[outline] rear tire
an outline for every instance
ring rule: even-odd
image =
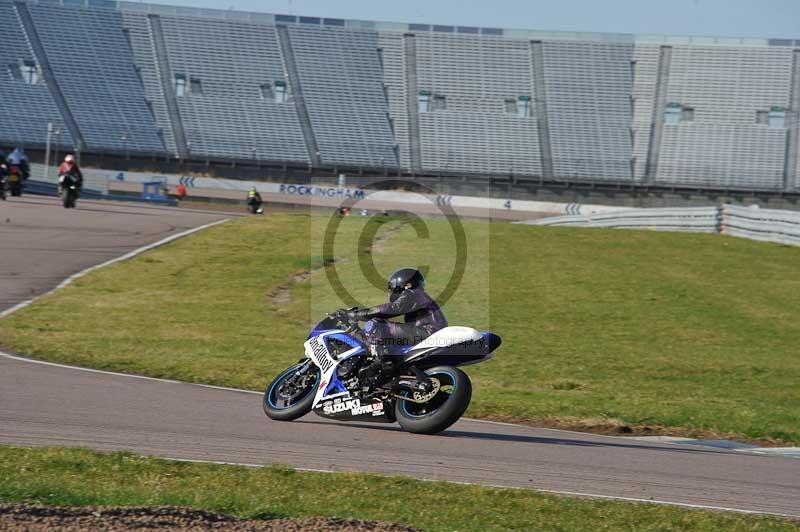
[[[62,201],[64,208],[75,208],[77,196],[77,193],[72,191],[69,189],[65,189],[62,193]]]
[[[450,388],[449,397],[446,391],[441,391],[428,402],[422,404],[404,400],[398,399],[395,406],[397,421],[403,429],[411,433],[424,434],[436,434],[448,428],[463,415],[470,403],[472,390],[471,382],[467,374],[458,368],[446,366],[440,366],[426,370],[424,374],[438,379],[443,388]],[[435,402],[444,402],[428,413],[425,406]]]
[[[320,371],[318,367],[312,365],[309,371],[312,377],[309,384],[302,390],[291,396],[282,393],[282,387],[302,365],[309,362],[302,362],[287,369],[274,379],[266,389],[262,402],[263,411],[270,419],[282,421],[291,421],[303,416],[311,411],[320,377]]]

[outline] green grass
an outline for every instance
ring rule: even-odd
[[[796,523],[765,517],[687,510],[670,506],[563,498],[525,490],[502,489],[413,480],[408,478],[349,473],[328,474],[301,472],[281,467],[253,468],[182,462],[140,457],[127,453],[104,454],[80,449],[30,449],[0,446],[0,501],[34,503],[63,506],[99,505],[108,506],[145,506],[164,505],[192,507],[249,518],[262,519],[311,516],[341,517],[399,522],[429,530],[708,530],[798,530]]]
[[[595,429],[618,424],[664,426],[669,433],[695,435],[723,434],[745,439],[761,439],[800,444],[800,310],[800,249],[719,236],[619,230],[546,228],[465,220],[469,245],[464,282],[444,307],[451,323],[491,328],[504,338],[493,362],[469,367],[475,390],[468,416],[538,421],[550,425]],[[0,344],[39,358],[93,367],[260,390],[277,372],[299,358],[309,325],[325,312],[343,305],[330,288],[322,262],[321,237],[329,219],[292,214],[236,220],[85,276],[71,286],[0,322]],[[380,277],[405,264],[427,266],[429,291],[438,294],[451,276],[455,253],[451,230],[444,219],[426,220],[427,238],[419,238],[414,227],[398,219],[343,219],[335,245],[336,269],[344,286],[364,305],[384,301],[385,291],[364,280],[357,257],[373,260]],[[381,242],[374,250],[358,245],[358,235],[374,222]],[[303,281],[289,281],[297,272],[312,271]],[[287,296],[276,304],[275,293]]]

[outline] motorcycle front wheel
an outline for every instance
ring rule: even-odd
[[[463,371],[455,367],[439,366],[424,371],[427,376],[438,381],[439,389],[431,398],[424,402],[417,402],[409,399],[418,399],[421,397],[413,397],[410,392],[403,392],[408,399],[398,399],[395,408],[397,421],[403,429],[411,433],[426,434],[436,434],[451,426],[463,415],[470,403],[472,390],[470,378]]]
[[[320,371],[318,367],[311,365],[305,374],[298,373],[303,367],[310,364],[307,360],[289,368],[275,378],[265,391],[262,403],[264,413],[273,420],[290,421],[301,417],[311,411],[315,395],[320,378]]]

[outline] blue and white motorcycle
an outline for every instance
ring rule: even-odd
[[[433,434],[443,431],[457,421],[466,410],[471,399],[472,387],[469,377],[458,367],[489,360],[502,341],[500,337],[490,332],[481,332],[469,327],[446,327],[417,344],[409,347],[396,347],[390,354],[395,357],[390,371],[375,363],[378,355],[359,332],[357,323],[349,322],[341,312],[328,316],[313,328],[304,344],[306,357],[277,376],[266,389],[263,400],[263,410],[273,420],[291,421],[313,411],[322,417],[345,421],[398,422],[403,429],[412,433]]]

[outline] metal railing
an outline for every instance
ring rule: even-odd
[[[720,209],[720,233],[757,240],[776,242],[791,245],[800,245],[800,213],[790,211],[767,209],[757,209],[728,205],[723,205]]]
[[[553,226],[620,228],[673,231],[718,233],[751,239],[800,246],[800,213],[791,211],[737,206],[725,204],[717,207],[634,209],[588,216],[561,216],[523,222],[516,222],[532,225]]]

